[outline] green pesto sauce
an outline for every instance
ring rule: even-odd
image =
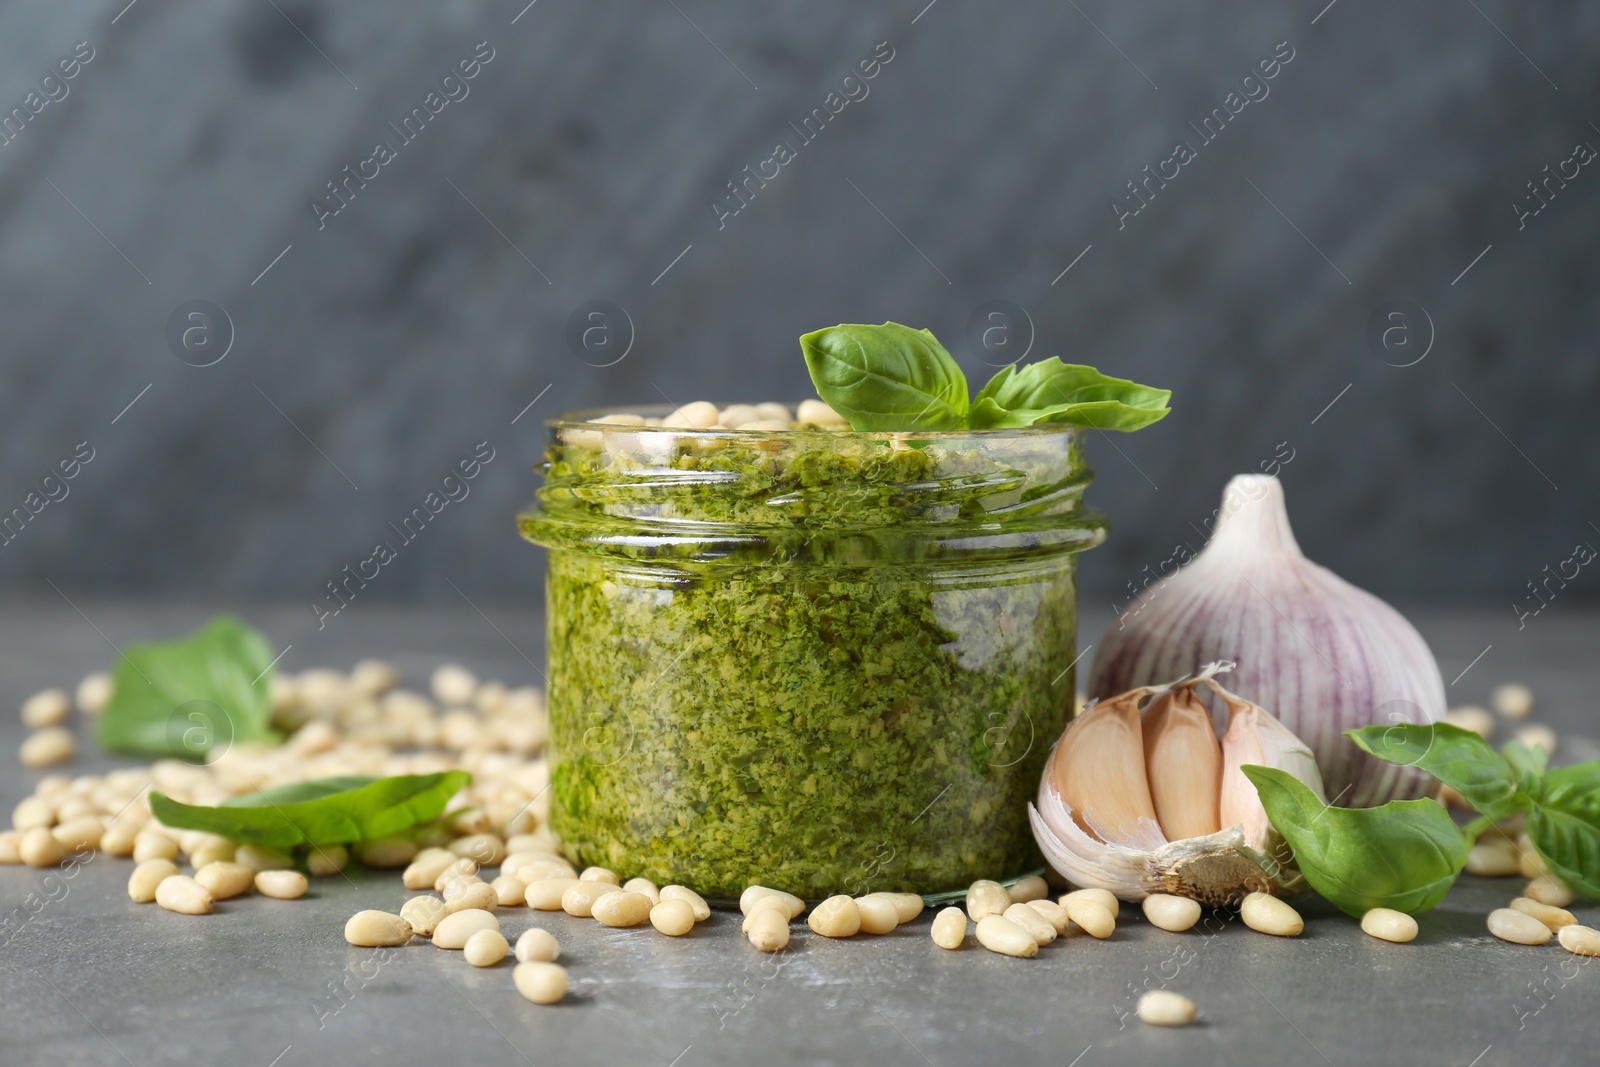
[[[1101,529],[1047,486],[971,449],[901,448],[841,433],[828,447],[674,446],[659,455],[557,444],[550,453],[542,511],[523,516],[524,533],[551,548],[547,588],[553,826],[576,861],[730,898],[756,881],[810,897],[888,889],[929,893],[960,888],[979,877],[1007,878],[1040,865],[1025,814],[1051,744],[1061,731],[1074,693],[1075,550],[1097,542]],[[1069,467],[1080,489],[1088,474],[1074,448]],[[948,538],[985,532],[985,548]],[[1001,523],[988,510],[1011,508]]]

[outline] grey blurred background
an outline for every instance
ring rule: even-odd
[[[395,601],[528,600],[541,586],[542,556],[517,538],[512,517],[535,489],[543,418],[586,404],[797,399],[810,393],[795,337],[822,324],[891,319],[933,329],[978,380],[1026,348],[1174,390],[1173,415],[1140,434],[1095,437],[1093,503],[1113,518],[1113,538],[1083,560],[1084,597],[1106,612],[1182,541],[1196,548],[1227,476],[1277,464],[1307,554],[1385,597],[1509,606],[1600,530],[1595,502],[1600,174],[1574,147],[1600,143],[1600,4],[1573,2],[1026,2],[776,3],[536,1],[109,0],[0,7],[0,310],[0,503],[6,511],[63,490],[0,545],[0,588],[24,598],[84,594],[312,601],[485,441],[494,460],[362,595]],[[1135,216],[1129,187],[1183,140],[1196,154]],[[572,316],[596,300],[611,301],[610,347],[568,343]],[[969,323],[994,301],[1010,302],[1009,347],[968,344]],[[727,192],[782,141],[797,155],[742,205]],[[343,205],[328,191],[382,142],[396,151]],[[93,456],[68,483],[41,481],[84,442]],[[433,93],[438,110],[408,142],[395,129]],[[1586,570],[1559,594],[1575,604],[1600,587]],[[1273,54],[1290,57],[1267,82],[1240,82]],[[1216,108],[1228,122],[1209,144],[1195,128]],[[223,308],[227,319],[183,320],[199,299]],[[816,108],[829,120],[808,142],[798,128]],[[473,79],[441,83],[477,53]],[[843,82],[877,53],[874,78]]]

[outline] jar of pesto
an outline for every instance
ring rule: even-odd
[[[538,504],[518,518],[524,537],[547,548],[548,688],[553,825],[574,860],[730,899],[754,882],[812,898],[877,890],[958,891],[977,878],[1009,878],[1040,867],[1025,809],[1075,699],[1075,554],[1104,540],[1105,522],[1080,506],[1092,473],[1084,461],[1082,431],[1062,426],[899,434],[835,430],[678,430],[592,422],[604,412],[580,412],[551,422]]]

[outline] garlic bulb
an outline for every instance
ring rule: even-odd
[[[1431,777],[1414,768],[1383,762],[1363,753],[1341,732],[1372,724],[1438,721],[1445,713],[1445,693],[1438,667],[1425,641],[1398,611],[1303,557],[1288,522],[1281,482],[1264,474],[1233,477],[1225,491],[1214,536],[1204,550],[1169,578],[1148,586],[1122,620],[1113,623],[1099,644],[1088,690],[1092,696],[1116,693],[1194,670],[1198,664],[1224,659],[1240,665],[1229,683],[1239,695],[1269,710],[1313,751],[1330,796],[1343,806],[1362,807],[1424,795],[1434,787]]]
[[[1250,892],[1291,893],[1302,884],[1281,838],[1271,827],[1254,788],[1238,767],[1251,763],[1286,770],[1323,797],[1321,780],[1311,751],[1265,710],[1228,692],[1213,679],[1233,663],[1211,663],[1196,676],[1170,685],[1142,687],[1091,706],[1070,722],[1050,754],[1030,818],[1037,843],[1052,867],[1077,886],[1107,889],[1123,900],[1136,901],[1156,892],[1188,897],[1210,905],[1235,904]],[[1195,691],[1203,685],[1228,708],[1228,728],[1219,743],[1210,713]]]

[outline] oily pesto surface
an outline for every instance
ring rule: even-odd
[[[883,888],[934,892],[962,887],[976,877],[1008,877],[1040,864],[1025,815],[1048,749],[1062,728],[1074,692],[1075,550],[1100,536],[1080,518],[1075,500],[1087,475],[1076,452],[1062,452],[1050,483],[969,449],[901,448],[842,433],[829,447],[730,444],[710,450],[675,445],[668,462],[616,444],[553,447],[541,512],[524,517],[524,532],[551,547],[547,588],[554,827],[576,859],[729,897],[756,881],[813,897]],[[989,508],[1013,508],[1004,522],[990,518]]]

